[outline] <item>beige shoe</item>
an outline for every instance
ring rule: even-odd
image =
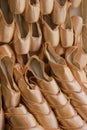
[[[73,34],[73,30],[72,23],[70,18],[67,18],[70,20],[65,20],[67,21],[63,24],[65,25],[61,25],[60,29],[61,43],[64,48],[66,48],[72,46],[73,44],[74,39]]]
[[[40,14],[40,4],[39,0],[26,0],[26,4],[25,7],[26,7],[23,14],[25,18],[25,20],[29,23],[33,23],[38,21]]]
[[[81,34],[83,24],[83,20],[82,17],[78,16],[72,16],[71,19],[74,33],[75,37],[75,45],[78,41],[78,38]]]
[[[0,130],[4,130],[5,123],[4,120],[4,113],[2,107],[2,96],[1,89],[1,85],[0,87]]]
[[[70,7],[71,3],[66,0],[61,0],[63,1],[59,0],[54,0],[54,6],[52,14],[52,19],[54,23],[60,25],[64,23],[65,21],[68,9]]]
[[[19,106],[14,108],[15,107],[9,108],[6,112],[6,118],[8,123],[6,127],[6,130],[46,130],[40,126],[37,122],[33,115],[29,113],[25,107],[23,106],[25,105],[20,104]]]
[[[80,86],[80,85],[75,79],[71,71],[67,65],[64,59],[56,54],[52,47],[50,47],[47,43],[47,47],[45,48],[47,48],[45,52],[49,62],[51,68],[54,76],[56,79],[60,84],[60,86],[63,92],[64,92],[68,95],[71,100],[71,102],[74,107],[79,114],[84,120],[85,121],[87,121],[87,99],[86,101],[87,96],[86,92],[83,91],[82,86]]]
[[[28,55],[30,48],[30,33],[29,26],[28,25],[24,19],[21,15],[16,15],[16,25],[14,35],[13,43],[15,52],[16,52],[18,62],[22,64],[23,64],[24,60],[27,60],[28,59]]]
[[[73,9],[74,8],[78,8],[76,7],[80,6],[82,0],[69,0],[72,4]]]
[[[82,30],[82,47],[85,53],[87,53],[87,25],[85,25],[87,24],[83,25]]]
[[[81,130],[82,129],[86,130],[87,129],[87,125],[85,123],[81,118],[76,112],[72,106],[69,101],[66,97],[61,91],[58,85],[55,80],[51,77],[48,76],[45,72],[44,64],[37,56],[33,56],[32,58],[31,56],[29,63],[26,65],[30,68],[29,69],[32,73],[36,79],[36,80],[40,87],[42,92],[49,103],[55,112],[59,121],[60,121],[61,126],[63,129],[70,130],[70,129],[72,130],[77,129]]]
[[[52,12],[54,3],[54,0],[40,0],[40,6],[41,14],[44,15],[50,14]],[[49,5],[49,3],[50,3],[50,4]]]
[[[12,13],[15,14],[19,14],[23,13],[23,12],[25,8],[25,4],[26,0],[8,0],[9,5]]]
[[[42,41],[42,34],[41,29],[39,23],[33,23],[29,25],[30,29],[30,43],[31,43],[30,47],[30,51],[36,52],[37,51],[40,49]]]
[[[87,63],[87,54],[83,53],[81,49],[77,47],[73,47],[69,48],[66,52],[66,59],[67,63],[69,66],[75,78],[83,88],[85,91],[86,93],[87,91],[87,79],[86,74],[84,70],[85,67]]]
[[[30,48],[30,33],[28,25],[24,19],[21,15],[16,15],[16,26],[14,34],[14,47],[16,54],[20,55],[23,54],[27,54],[29,52]]]
[[[9,56],[13,62],[14,64],[15,62],[15,56],[13,51],[9,45],[5,44],[6,45],[1,45],[0,48],[0,57],[1,59],[6,56]]]
[[[0,42],[7,43],[9,43],[12,39],[14,31],[14,22],[13,17],[9,9],[9,7],[7,1],[3,0],[1,0],[1,4],[0,15]]]
[[[14,72],[15,78],[18,84],[19,89],[21,93],[23,100],[23,101],[27,108],[31,111],[38,121],[44,128],[44,129],[49,130],[59,130],[57,121],[55,116],[47,102],[42,95],[38,86],[32,79],[32,77],[27,77],[28,71],[28,70],[26,71],[25,76],[25,81],[23,75],[24,75],[21,70],[21,66],[18,64],[16,64],[14,68]]]
[[[42,20],[43,30],[44,38],[46,42],[50,42],[50,45],[51,43],[53,47],[57,47],[59,43],[59,27],[53,23],[50,17],[51,16],[45,15],[44,15],[41,20]]]

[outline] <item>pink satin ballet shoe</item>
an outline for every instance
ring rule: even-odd
[[[40,0],[40,6],[41,14],[44,15],[51,14],[52,10],[53,10],[54,0]],[[50,4],[49,5],[49,3],[50,3]]]
[[[2,0],[1,0],[1,4],[0,15],[0,42],[4,43],[8,43],[12,40],[14,31],[14,20],[9,8],[9,6],[7,2],[8,1]]]
[[[84,70],[85,67],[87,63],[87,54],[84,53],[84,51],[83,53],[81,49],[75,46],[76,47],[73,47],[69,48],[66,52],[66,59],[67,63],[69,66],[75,78],[79,83],[81,85],[85,92],[87,92],[87,81],[86,74]]]
[[[71,21],[71,20],[70,18],[70,22],[69,24],[69,20],[65,23],[63,24],[65,25],[61,25],[60,30],[61,41],[61,45],[65,48],[72,46],[73,44],[74,39],[73,34],[73,29]]]
[[[65,23],[63,22],[65,22],[68,9],[70,7],[71,3],[66,0],[54,0],[54,5],[52,13],[52,19],[54,23],[60,25]]]
[[[26,7],[24,11],[23,15],[25,19],[28,23],[33,23],[38,21],[39,20],[40,12],[40,4],[39,0],[26,0],[26,4],[25,7]]]
[[[29,25],[30,29],[30,51],[35,52],[39,50],[41,46],[42,40],[42,34],[41,29],[39,23],[33,23]]]
[[[41,19],[42,23],[43,27],[42,25],[43,29],[44,38],[46,42],[50,42],[50,45],[51,43],[53,47],[57,47],[59,43],[59,27],[53,23],[50,16],[46,15],[44,15]]]
[[[22,14],[23,13],[25,8],[25,4],[26,0],[8,0],[8,1],[10,8],[11,12],[14,14]]]

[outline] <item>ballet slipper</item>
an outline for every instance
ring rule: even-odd
[[[84,53],[86,53],[87,55],[87,42],[86,44],[87,40],[87,25],[85,23],[82,28],[82,47],[84,51]]]
[[[25,4],[26,0],[8,0],[9,5],[10,9],[13,14],[22,14],[23,13],[25,8]]]
[[[15,107],[10,108],[7,110],[5,116],[6,114],[6,118],[8,122],[8,125],[6,130],[20,130],[18,129],[25,130],[46,130],[40,126],[36,121],[33,115],[29,113],[25,107],[23,106],[25,105],[20,104],[18,107],[14,108]]]
[[[73,48],[69,48],[66,52],[66,59],[67,63],[69,66],[75,78],[83,88],[87,94],[87,79],[86,74],[84,70],[85,67],[87,63],[87,55],[86,54],[82,52],[82,50],[77,47],[71,47]]]
[[[87,25],[87,13],[86,15],[87,9],[87,5],[86,7],[87,3],[87,0],[82,0],[82,7],[81,5],[82,9],[82,17],[85,25],[86,23]]]
[[[45,72],[44,63],[36,56],[32,56],[29,61],[26,67],[30,70],[36,79],[36,83],[37,82],[43,94],[55,112],[60,123],[62,128],[65,129],[69,130],[72,129],[70,130],[76,129],[80,129],[78,130],[82,129],[86,130],[87,126],[83,120],[81,118],[76,112],[70,103],[70,102],[62,92],[59,87],[57,83],[54,79],[53,77],[49,77]]]
[[[1,4],[0,15],[0,42],[5,43],[9,43],[12,39],[14,31],[14,22],[13,17],[9,9],[8,3],[4,0],[1,0]]]
[[[40,14],[40,4],[39,0],[26,0],[26,4],[25,7],[26,7],[24,11],[23,15],[25,19],[28,23],[33,23],[38,21]]]
[[[13,51],[9,45],[5,44],[6,45],[1,45],[0,48],[0,58],[2,58],[6,56],[8,56],[10,58],[12,58],[10,59],[14,62],[12,63],[15,63],[15,55]]]
[[[47,16],[44,15],[41,20],[42,20],[43,28],[43,32],[44,38],[46,42],[50,42],[50,45],[51,43],[53,47],[57,47],[59,43],[59,27],[53,23],[50,17],[50,16],[47,15]]]
[[[72,8],[76,8],[80,6],[82,0],[69,0],[72,4]]]
[[[0,87],[0,130],[4,130],[5,123],[4,120],[4,112],[2,108],[2,96],[1,89],[1,85]]]
[[[68,24],[65,25],[65,24],[60,27],[61,43],[64,48],[65,48],[69,47],[73,45],[74,38],[73,37],[73,30],[72,26],[68,26],[70,25]]]
[[[71,100],[71,102],[74,107],[78,113],[84,120],[86,123],[87,119],[87,114],[86,116],[87,112],[86,113],[87,109],[87,102],[86,98],[87,98],[86,92],[82,89],[82,85],[81,87],[80,85],[75,79],[71,71],[67,65],[64,59],[56,54],[53,48],[52,48],[47,42],[46,47],[45,53],[47,57],[51,68],[54,76],[56,80],[60,83],[60,86],[63,92],[64,92],[68,95]]]
[[[67,11],[71,4],[71,3],[66,0],[61,0],[63,1],[59,0],[54,0],[54,5],[52,13],[52,17],[53,23],[60,25],[64,23],[66,19]]]
[[[14,34],[14,47],[16,54],[20,55],[23,54],[27,54],[29,52],[30,46],[30,34],[28,25],[25,21],[23,17],[20,15],[16,15],[16,26]]]
[[[72,16],[71,19],[74,33],[75,37],[75,43],[79,42],[78,41],[78,37],[80,36],[82,29],[83,24],[83,20],[82,17],[78,16]]]
[[[30,24],[30,40],[31,44],[30,47],[30,51],[36,52],[37,51],[40,49],[42,40],[42,34],[39,23],[34,23]]]
[[[20,65],[18,64],[16,64],[14,68],[14,75],[18,85],[20,91],[22,96],[23,101],[27,108],[31,111],[38,121],[44,128],[44,129],[51,130],[59,130],[57,121],[55,116],[53,112],[47,102],[42,95],[38,86],[32,79],[33,78],[27,77],[28,69],[25,74],[25,78],[24,80],[23,73],[23,72]],[[28,81],[29,79],[29,83]]]
[[[54,0],[40,0],[40,4],[41,14],[44,15],[51,14],[51,13],[53,9]],[[50,4],[49,5],[49,3],[50,3]]]

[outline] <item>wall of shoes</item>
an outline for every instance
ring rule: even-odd
[[[0,130],[87,130],[87,23],[87,0],[0,0]]]

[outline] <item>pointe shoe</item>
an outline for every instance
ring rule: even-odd
[[[1,77],[1,81],[2,91],[3,99],[5,102],[4,101],[4,106],[5,110],[11,107],[15,107],[19,104],[20,98],[20,93],[14,81],[12,76],[13,70],[13,62],[10,58],[9,56],[5,56],[2,58],[0,58],[0,72],[2,76]]]
[[[75,78],[79,83],[82,87],[85,92],[87,93],[87,79],[86,74],[84,70],[85,67],[87,63],[87,54],[83,53],[82,50],[77,47],[72,47],[68,49],[67,48],[66,55],[66,59],[67,63],[69,66]]]
[[[63,1],[59,0],[54,0],[54,5],[52,13],[52,17],[53,23],[58,24],[59,25],[64,24],[66,17],[68,8],[70,7],[71,3],[66,0],[61,0]]]
[[[8,123],[6,127],[6,130],[20,130],[18,129],[25,130],[46,130],[40,126],[36,121],[36,120],[32,114],[28,112],[24,105],[20,104],[19,106],[15,108],[13,107],[14,108],[9,108],[6,112],[6,118]]]
[[[76,8],[80,6],[82,0],[68,0],[72,3],[71,7],[72,5],[72,8]]]
[[[42,41],[42,34],[39,23],[33,23],[29,25],[30,29],[30,44],[31,42],[30,47],[30,51],[36,52],[37,51],[40,49]]]
[[[21,70],[21,66],[18,64],[16,64],[14,68],[14,75],[18,85],[18,87],[21,93],[23,101],[26,106],[32,113],[38,121],[44,128],[44,129],[49,130],[54,130],[52,129],[59,130],[58,128],[58,124],[55,116],[53,112],[47,102],[42,95],[38,86],[32,79],[31,77],[27,77],[28,70],[27,69],[26,73],[23,74]],[[23,76],[23,75],[25,75],[25,80]]]
[[[4,113],[2,107],[2,96],[1,89],[1,85],[0,87],[0,130],[4,130],[5,123],[4,120]]]
[[[83,24],[83,20],[82,17],[78,16],[73,16],[71,17],[72,25],[75,37],[75,45],[78,41],[78,37],[80,36],[82,29]]]
[[[59,27],[53,23],[51,19],[48,15],[46,16],[44,15],[41,20],[42,20],[43,30],[44,38],[46,42],[50,42],[50,45],[51,43],[53,47],[57,47],[59,43]]]
[[[4,57],[8,56],[10,58],[12,58],[10,59],[14,62],[12,63],[15,63],[15,56],[13,51],[10,46],[5,44],[6,45],[1,45],[0,48],[0,59],[2,59]]]
[[[23,15],[25,19],[28,23],[33,23],[38,21],[39,20],[40,12],[40,4],[39,0],[26,0],[26,4],[25,7],[26,7],[24,11]]]
[[[17,58],[19,62],[22,62],[21,59],[22,61],[25,56],[26,55],[29,53],[30,47],[30,32],[29,27],[25,20],[24,19],[21,15],[16,15],[16,25],[14,35],[13,43],[15,52],[16,52]]]
[[[30,48],[30,34],[28,25],[25,21],[23,17],[21,15],[17,15],[16,18],[16,26],[14,34],[14,47],[16,54],[18,54],[19,55],[28,53]]]
[[[61,27],[60,27],[61,45],[62,45],[62,47],[66,48],[69,47],[73,45],[74,38],[73,38],[73,27],[72,27],[71,19],[70,19],[70,23],[68,22],[69,20],[67,21],[67,23],[64,24],[64,25],[61,25]],[[70,24],[70,25],[69,25]]]
[[[57,116],[59,121],[60,121],[61,127],[67,130],[82,129],[86,130],[87,126],[83,120],[81,118],[76,112],[72,106],[69,101],[66,97],[62,92],[59,87],[57,83],[54,79],[53,77],[49,77],[45,72],[44,63],[36,56],[32,56],[30,59],[28,64],[27,65],[28,68],[32,73],[36,79],[36,81],[41,89],[42,92],[45,97],[49,103],[52,108],[55,112]]]
[[[6,130],[16,130],[14,129],[18,130],[20,129],[23,130],[44,130],[44,128],[40,126],[32,114],[30,114],[24,106],[25,105],[20,104],[20,96],[21,98],[20,92],[14,80],[13,75],[13,67],[14,65],[10,58],[7,56],[5,57],[2,58],[4,59],[0,59],[0,74],[2,75],[0,79],[1,79],[1,83],[3,99],[4,103],[3,104],[5,112],[5,118],[7,119],[7,123]]]
[[[44,15],[51,14],[51,13],[53,9],[54,0],[40,0],[40,4],[41,14]],[[50,4],[49,5],[49,3],[50,3]]]
[[[87,25],[87,13],[84,12],[87,12],[87,5],[86,7],[87,3],[87,0],[82,0],[82,6],[81,4],[82,8],[82,17],[85,25],[86,23]]]
[[[0,15],[0,42],[5,43],[9,43],[12,39],[14,31],[14,22],[13,17],[10,11],[7,1],[3,0],[1,0],[1,4]]]
[[[87,96],[86,92],[82,89],[82,85],[81,87],[80,85],[74,77],[73,74],[67,65],[64,59],[56,54],[53,48],[49,46],[49,45],[48,43],[46,47],[47,49],[46,48],[45,53],[47,57],[51,68],[54,76],[56,80],[60,83],[60,86],[63,92],[66,93],[71,100],[71,102],[75,109],[78,113],[84,120],[86,123],[87,119],[87,99],[86,101]]]
[[[22,14],[23,13],[25,8],[25,4],[26,0],[8,0],[9,5],[10,9],[13,14]]]
[[[84,53],[86,53],[87,55],[87,25],[85,25],[87,24],[83,25],[82,30],[82,46]]]

